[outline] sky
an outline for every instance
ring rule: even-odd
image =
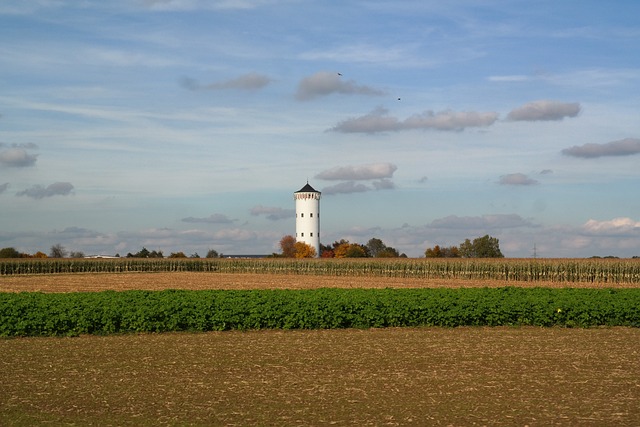
[[[320,239],[325,246],[341,239],[363,244],[375,237],[411,257],[420,257],[432,246],[452,246],[487,234],[498,239],[505,257],[542,257],[639,256],[640,248],[640,2],[488,0],[467,1],[181,0],[7,0],[0,2],[0,247],[13,247],[24,253],[49,252],[53,244],[90,255],[124,255],[146,249],[204,255],[211,249],[226,255],[278,253],[281,237],[295,234],[294,193],[308,183],[322,193]]]

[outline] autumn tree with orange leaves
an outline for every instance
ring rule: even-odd
[[[295,258],[316,258],[316,252],[315,248],[311,246],[304,242],[296,242],[294,246],[295,248]]]

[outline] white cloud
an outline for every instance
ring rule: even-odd
[[[498,182],[499,184],[504,185],[524,186],[535,185],[539,183],[537,180],[530,178],[526,175],[521,173],[510,174],[501,176]]]
[[[363,183],[359,183],[353,180],[339,183],[322,189],[322,193],[326,195],[358,193],[372,191],[391,190],[396,188],[394,182],[388,179],[373,180],[369,185]]]
[[[46,187],[39,185],[35,185],[29,189],[18,192],[15,196],[26,196],[35,199],[42,199],[47,197],[51,197],[59,195],[69,195],[74,188],[72,184],[68,182],[56,182]]]
[[[228,80],[203,85],[196,80],[191,78],[185,77],[181,79],[181,86],[190,90],[214,90],[233,89],[255,91],[263,88],[273,81],[270,77],[253,72]]]
[[[295,216],[295,209],[285,209],[278,207],[271,207],[259,205],[251,208],[250,213],[255,216],[265,215],[267,219],[273,220],[274,221],[283,219],[294,218]]]
[[[373,187],[377,190],[395,189],[395,185],[391,180],[387,179],[380,179],[382,180],[372,182]]]
[[[181,222],[194,223],[198,223],[219,224],[227,224],[232,223],[236,220],[229,219],[226,215],[218,213],[214,213],[208,217],[200,218],[195,217],[191,217],[183,218]]]
[[[498,118],[498,114],[494,112],[456,112],[448,110],[436,113],[432,111],[427,111],[421,114],[412,116],[407,119],[403,122],[403,128],[408,129],[431,129],[453,131],[457,131],[462,130],[468,127],[486,127],[492,125]]]
[[[526,104],[513,110],[508,114],[507,119],[513,121],[555,121],[564,119],[566,117],[576,117],[581,110],[580,103],[566,103],[548,100],[538,100]]]
[[[608,156],[626,156],[640,153],[640,139],[634,138],[627,138],[625,139],[602,144],[590,143],[579,146],[575,146],[562,150],[562,154],[573,157],[590,158],[594,158]]]
[[[591,219],[584,224],[584,228],[586,232],[601,235],[621,235],[632,234],[637,236],[640,235],[640,221],[635,221],[627,217],[619,217],[621,218],[616,218],[606,221],[599,221]]]
[[[388,115],[388,110],[378,107],[370,113],[360,117],[348,119],[339,123],[330,130],[345,133],[370,133],[418,129],[428,130],[429,129],[447,131],[461,131],[469,127],[487,127],[493,124],[498,118],[498,113],[492,112],[457,112],[449,110],[438,112],[428,111],[411,116],[403,121]]]
[[[217,241],[228,242],[249,241],[257,238],[257,233],[251,230],[238,228],[232,229],[226,229],[218,231],[213,234],[214,237]]]
[[[555,74],[544,75],[543,79],[553,84],[569,87],[578,87],[587,88],[591,90],[595,87],[607,87],[618,86],[635,82],[640,78],[640,74],[638,68],[625,68],[621,69],[607,68],[592,68],[573,71],[563,74]]]
[[[349,181],[336,184],[332,186],[326,187],[322,189],[322,193],[326,195],[339,194],[346,194],[362,192],[366,192],[371,190],[371,188],[364,184],[353,181]]]
[[[471,217],[472,216],[460,217],[455,215],[451,215],[431,222],[430,227],[434,228],[461,229],[467,230],[502,229],[506,228],[529,227],[535,226],[531,221],[527,220],[516,214],[495,214],[493,215],[487,215]]]
[[[24,148],[10,148],[0,153],[0,164],[9,167],[25,167],[34,166],[37,160],[37,155],[33,154],[29,154]]]
[[[345,133],[373,133],[391,131],[396,131],[401,129],[401,123],[397,118],[388,115],[388,110],[382,107],[378,107],[371,112],[363,116],[348,119],[341,122],[331,129],[333,131]]]
[[[359,85],[353,80],[348,80],[344,79],[336,72],[320,71],[313,75],[303,78],[299,83],[296,94],[296,98],[301,101],[307,101],[318,97],[330,95],[336,93],[350,95],[363,95],[374,96],[385,95],[384,91],[367,86]]]
[[[88,48],[81,48],[82,53],[73,55],[68,55],[53,60],[64,62],[70,65],[74,63],[79,64],[119,67],[140,67],[161,68],[182,65],[177,58],[171,58],[161,55],[139,51],[117,49],[102,47],[92,47]]]
[[[584,69],[572,70],[565,73],[557,74],[542,71],[529,75],[496,75],[488,77],[489,82],[503,83],[541,82],[548,84],[570,88],[575,87],[592,89],[596,87],[612,87],[619,86],[637,81],[640,77],[638,69],[630,68],[615,69],[613,68],[590,68]]]
[[[316,175],[314,178],[326,180],[369,180],[376,179],[391,178],[397,169],[397,166],[391,163],[375,163],[373,164],[359,165],[341,166],[326,170]]]
[[[420,46],[416,44],[405,43],[400,46],[382,46],[363,43],[357,43],[328,49],[309,51],[299,57],[304,60],[328,62],[345,62],[350,64],[354,62],[377,64],[384,64],[396,66],[400,65],[404,66],[408,65],[433,66],[435,61],[423,58],[417,59],[415,49]]]
[[[522,82],[530,80],[531,78],[530,76],[522,75],[502,75],[500,76],[491,76],[487,79],[492,82]]]

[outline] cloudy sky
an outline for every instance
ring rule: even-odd
[[[55,244],[87,254],[124,254],[142,249],[205,254],[209,248],[228,255],[276,253],[281,236],[295,233],[293,193],[308,183],[322,192],[321,243],[344,239],[364,244],[374,236],[410,256],[422,256],[427,247],[452,245],[487,234],[498,238],[506,257],[538,257],[640,256],[640,2],[486,0],[482,1],[146,0],[10,0],[0,2],[0,247],[14,247],[23,252],[47,251]]]

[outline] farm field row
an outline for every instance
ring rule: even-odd
[[[460,328],[395,328],[356,330],[273,331],[143,334],[65,338],[31,338],[0,340],[2,390],[0,394],[0,425],[15,426],[52,425],[239,425],[248,426],[327,425],[522,425],[640,426],[640,328],[601,328],[583,329],[549,328],[464,327]]]
[[[211,273],[173,272],[169,273],[89,273],[0,276],[0,292],[92,292],[110,290],[120,291],[131,290],[159,290],[172,289],[195,290],[214,290],[235,289],[239,290],[260,289],[306,289],[329,288],[434,288],[449,287],[453,288],[514,286],[521,287],[546,287],[559,288],[563,287],[582,288],[632,288],[640,286],[636,283],[611,283],[607,284],[590,282],[514,281],[506,282],[502,280],[478,279],[430,279],[368,276],[346,276],[234,273]]]
[[[307,276],[350,276],[429,279],[496,280],[506,282],[559,282],[576,283],[580,282],[603,283],[640,283],[640,259],[577,259],[434,259],[219,259],[142,259],[120,258],[107,260],[93,259],[34,259],[0,260],[0,277],[7,276],[43,274],[93,273],[137,273],[186,272],[277,274],[289,274]]]

